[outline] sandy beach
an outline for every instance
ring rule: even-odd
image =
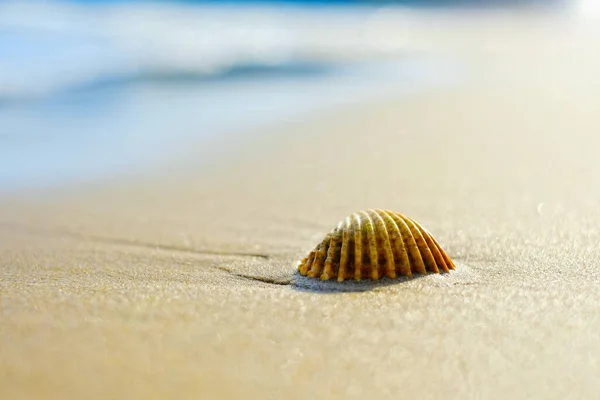
[[[458,85],[388,100],[374,101],[211,140],[217,161],[208,167],[194,157],[194,143],[151,174],[3,196],[0,207],[0,399],[130,398],[277,399],[407,398],[558,399],[595,398],[600,391],[599,249],[600,221],[599,148],[600,58],[597,32],[570,22],[549,21],[541,27],[523,20],[497,21],[484,30],[452,19],[437,27],[420,43],[429,50],[452,55],[469,67],[470,79]],[[401,212],[427,226],[457,264],[456,272],[405,280],[355,284],[322,283],[296,275],[295,264],[346,215],[364,208],[384,208]]]

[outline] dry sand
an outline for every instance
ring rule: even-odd
[[[600,204],[600,135],[600,92],[598,42],[587,32],[569,32],[547,39],[553,30],[530,36],[489,31],[463,49],[460,35],[448,38],[445,48],[470,66],[472,79],[456,87],[371,104],[245,134],[241,140],[212,143],[223,158],[210,169],[195,167],[193,160],[155,175],[3,199],[0,213],[0,399],[213,398],[330,398],[528,398],[561,399],[596,398],[600,392],[600,297]],[[425,225],[441,242],[459,266],[455,273],[380,284],[322,284],[295,276],[294,263],[346,214],[367,207],[383,207],[405,213]]]

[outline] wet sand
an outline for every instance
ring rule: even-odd
[[[471,67],[471,80],[455,87],[364,105],[250,132],[234,143],[223,137],[212,144],[223,157],[212,169],[196,167],[191,145],[187,161],[150,176],[80,186],[3,199],[0,214],[0,397],[4,399],[37,398],[365,398],[592,398],[599,392],[599,286],[600,165],[597,161],[600,91],[596,37],[582,31],[530,33],[490,30],[462,49],[459,34],[447,39],[445,48]],[[362,208],[389,208],[410,216],[428,228],[458,264],[455,273],[374,284],[324,284],[296,276],[294,263],[347,214]]]

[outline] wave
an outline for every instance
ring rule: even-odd
[[[125,80],[148,79],[176,79],[180,77],[207,79],[251,73],[312,73],[327,69],[328,65],[396,56],[408,48],[402,38],[402,16],[409,12],[405,9],[368,6],[235,5],[168,3],[97,3],[79,4],[51,1],[39,2],[13,1],[0,3],[0,99],[28,98],[46,96],[70,89]]]

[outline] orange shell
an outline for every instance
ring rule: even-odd
[[[298,266],[299,274],[306,276],[326,280],[336,277],[339,282],[349,279],[361,280],[366,277],[377,281],[382,275],[394,279],[398,276],[410,276],[414,273],[427,274],[427,271],[436,273],[449,271],[455,269],[453,262],[428,231],[414,221],[396,212],[370,209],[354,213],[339,223],[307,257],[303,258]]]

